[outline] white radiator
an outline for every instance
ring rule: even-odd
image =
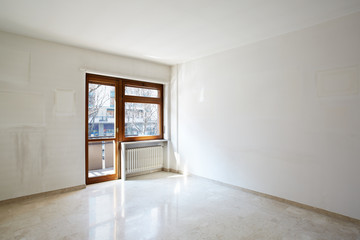
[[[126,154],[125,158],[126,166],[126,174],[145,172],[160,169],[162,169],[164,164],[163,155],[163,147],[161,146],[154,146],[150,147],[145,147],[129,149],[126,149],[125,154]]]

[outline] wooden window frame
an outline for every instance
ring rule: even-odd
[[[122,79],[122,89],[121,87],[122,93],[122,116],[123,124],[121,125],[122,129],[122,142],[137,141],[163,139],[163,110],[164,112],[163,105],[163,85],[161,84],[152,83],[132,80]],[[159,135],[153,136],[147,136],[125,137],[125,103],[127,102],[139,103],[158,104],[159,106]],[[131,87],[144,88],[158,90],[159,94],[157,98],[153,97],[144,97],[128,95],[125,95],[125,87]]]
[[[163,85],[160,84],[138,81],[120,78],[105,76],[87,73],[86,75],[85,88],[85,103],[86,107],[85,116],[85,176],[86,184],[90,184],[100,182],[117,179],[121,178],[121,172],[119,159],[120,155],[120,142],[143,141],[148,140],[163,139],[163,118],[164,114],[163,95]],[[116,103],[115,114],[115,120],[116,130],[115,138],[93,139],[88,139],[88,92],[89,83],[108,85],[116,87],[115,99]],[[125,137],[125,103],[128,102],[159,104],[159,135],[155,136],[147,136]],[[115,159],[115,175],[109,175],[91,178],[88,177],[88,144],[91,142],[98,142],[101,141],[115,141],[116,154]],[[157,98],[153,97],[144,97],[125,95],[125,86],[134,87],[138,87],[142,88],[155,89],[159,91],[159,95]]]

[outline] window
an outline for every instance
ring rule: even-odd
[[[88,88],[88,135],[89,139],[100,138],[106,137],[113,138],[115,137],[114,133],[115,125],[114,116],[115,86],[111,86],[100,84],[89,83]]]
[[[123,83],[123,91],[124,95],[123,100],[123,110],[124,114],[123,135],[124,141],[158,139],[163,138],[162,120],[163,118],[163,87],[161,84],[157,84],[125,80]]]
[[[163,85],[159,84],[130,80],[89,74],[87,75],[88,83],[88,130],[88,138],[91,139],[115,138],[119,141],[133,141],[159,139],[163,139]]]
[[[159,135],[160,131],[159,130],[160,125],[159,118],[159,104],[135,103],[129,102],[125,102],[125,137],[148,136],[154,136]]]
[[[118,166],[119,152],[118,143],[125,141],[136,141],[158,139],[163,139],[163,86],[159,84],[150,83],[103,76],[91,74],[86,74],[86,108],[85,117],[86,121],[85,130],[86,134],[85,155],[86,182],[87,184],[117,179],[120,173]]]
[[[125,95],[131,96],[148,97],[159,98],[159,93],[160,91],[156,89],[151,89],[135,87],[125,86]]]

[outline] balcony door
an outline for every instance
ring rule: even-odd
[[[119,177],[118,161],[119,153],[119,122],[118,124],[119,118],[117,112],[117,100],[119,97],[117,96],[120,83],[115,78],[98,76],[87,74],[86,79],[86,91],[87,95],[86,100],[87,111],[86,112],[86,119],[87,123],[86,130],[86,183],[88,184],[118,179]]]
[[[86,125],[86,135],[85,152],[86,183],[88,184],[118,179],[120,178],[120,156],[119,152],[120,148],[119,143],[129,141],[143,141],[148,140],[163,139],[163,85],[159,84],[104,76],[90,74],[86,74]]]

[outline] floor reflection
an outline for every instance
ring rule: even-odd
[[[160,172],[144,176],[140,176],[125,182],[121,180],[89,185],[86,189],[42,198],[38,198],[4,205],[0,205],[0,239],[96,239],[100,240],[109,239],[216,239],[360,239],[360,230],[357,225],[277,202],[200,178],[169,173]]]

